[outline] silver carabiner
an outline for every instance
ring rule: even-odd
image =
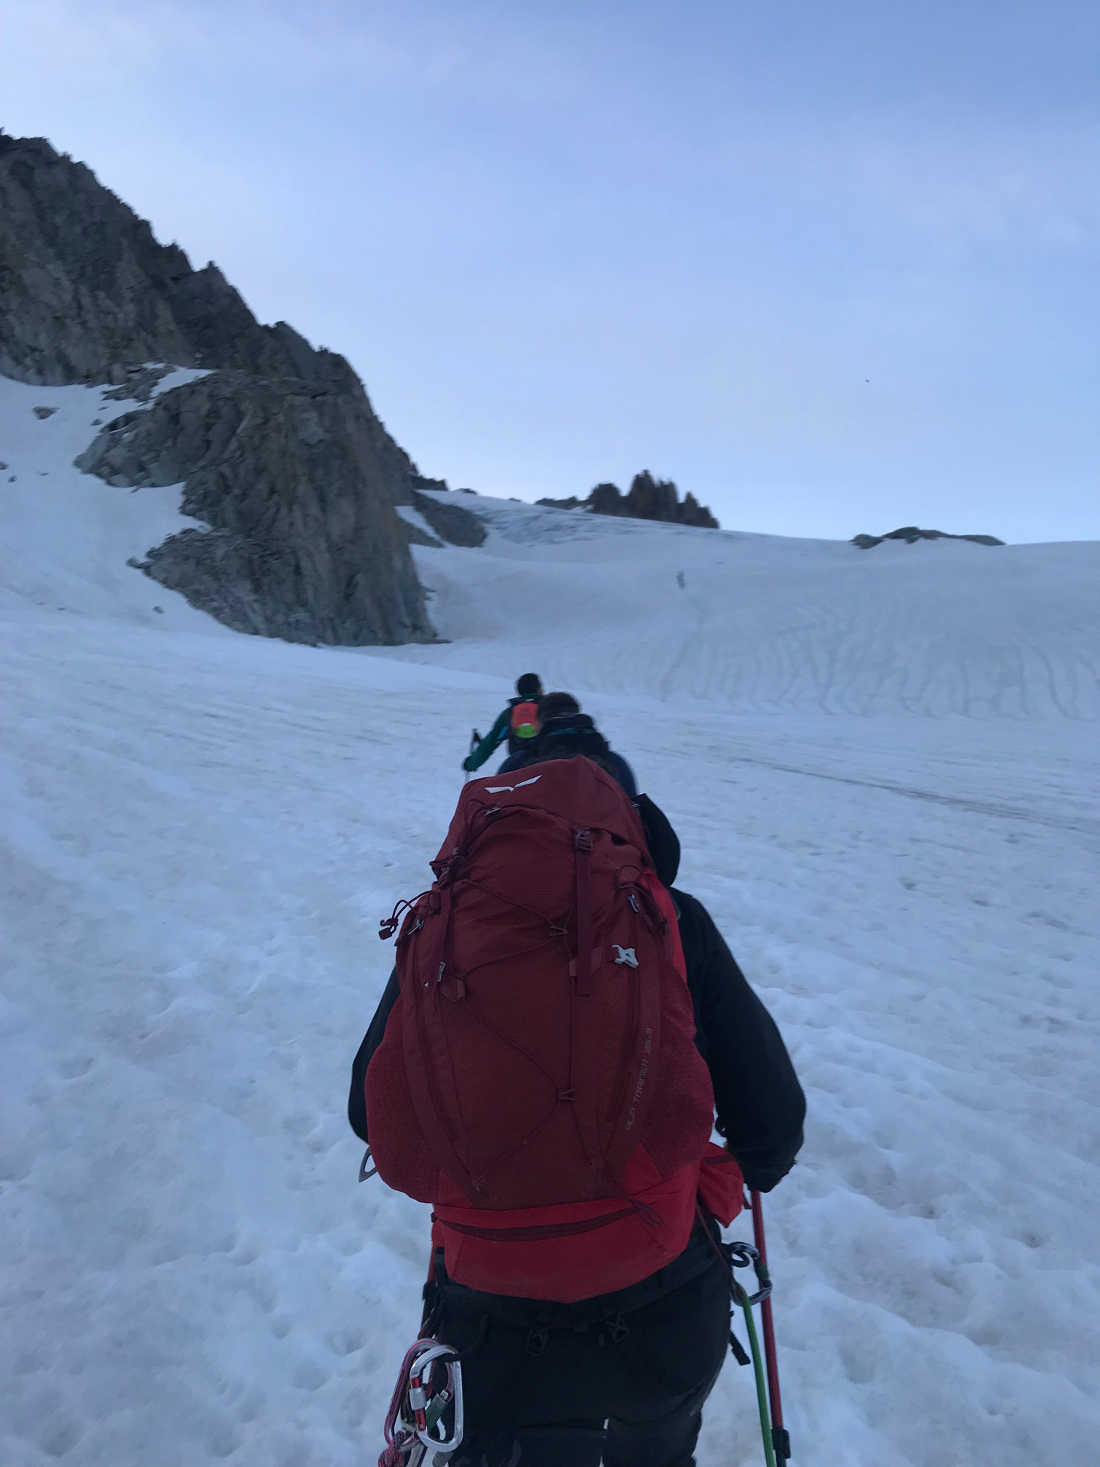
[[[418,1421],[414,1427],[417,1439],[426,1447],[445,1454],[455,1451],[462,1442],[464,1421],[461,1361],[454,1350],[447,1345],[436,1343],[421,1351],[411,1363],[408,1373],[409,1384],[407,1394],[411,1409],[418,1414],[425,1413],[431,1401],[446,1393],[447,1399],[443,1408],[450,1406],[454,1412],[450,1435],[441,1438],[432,1434],[432,1423],[421,1427]],[[446,1383],[441,1391],[431,1393],[425,1379],[430,1382],[431,1366],[437,1362],[443,1362],[446,1373]]]

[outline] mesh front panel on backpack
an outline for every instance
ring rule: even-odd
[[[368,1125],[375,1161],[387,1183],[435,1206],[451,1276],[474,1287],[548,1298],[599,1292],[644,1277],[683,1248],[690,1228],[699,1168],[712,1129],[713,1101],[709,1074],[694,1042],[694,1019],[671,901],[653,874],[639,817],[617,782],[590,761],[575,757],[468,784],[433,868],[437,880],[408,912],[397,943],[400,996],[366,1076]]]

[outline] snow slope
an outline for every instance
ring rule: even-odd
[[[1100,1423],[1097,1092],[1100,810],[1095,667],[1099,546],[845,546],[643,526],[464,498],[494,529],[481,550],[417,550],[446,646],[317,651],[230,634],[127,567],[172,521],[170,492],[114,490],[67,467],[100,402],[96,390],[1,386],[0,647],[0,1044],[0,1463],[14,1467],[356,1467],[375,1458],[393,1373],[417,1320],[428,1210],[354,1177],[360,1154],[343,1116],[348,1066],[389,968],[374,920],[422,884],[456,797],[468,728],[491,718],[520,670],[579,689],[684,839],[683,883],[707,901],[786,1034],[811,1102],[804,1159],[767,1204],[784,1388],[797,1462],[846,1467],[1031,1466],[1092,1460]],[[730,1363],[708,1408],[700,1463],[733,1467],[760,1461],[750,1380]]]
[[[61,611],[148,624],[167,614],[173,626],[210,634],[222,634],[221,625],[126,565],[130,557],[142,558],[148,549],[183,528],[203,528],[200,522],[179,513],[181,486],[135,490],[113,487],[76,469],[72,460],[93,441],[99,425],[151,405],[106,397],[111,388],[29,386],[0,376],[0,565],[0,604],[49,606]],[[152,396],[204,375],[193,369],[177,369],[160,380]],[[48,410],[49,416],[39,418],[34,408]]]
[[[492,529],[489,543],[475,552],[418,551],[426,579],[443,601],[438,629],[460,642],[447,664],[511,672],[505,661],[519,631],[532,663],[553,668],[559,680],[601,690],[728,703],[740,711],[1100,718],[1100,646],[1098,642],[1100,549],[1092,543],[991,548],[964,541],[889,542],[865,552],[846,544],[665,526],[463,496],[463,507],[476,509]]]

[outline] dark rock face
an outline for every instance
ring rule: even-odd
[[[45,139],[15,139],[0,134],[0,373],[26,382],[57,385],[101,381],[115,363],[169,362],[198,367],[234,368],[265,376],[299,376],[344,391],[360,385],[344,358],[314,349],[285,323],[262,327],[213,263],[195,272],[180,247],[159,245],[149,225],[99,182],[90,169],[58,154]]]
[[[242,373],[217,372],[166,392],[148,409],[125,413],[104,427],[76,465],[122,487],[185,483],[181,512],[211,524],[214,532],[184,531],[148,553],[142,569],[238,630],[300,641],[327,643],[398,642],[431,637],[402,525],[386,497],[393,445],[362,397],[322,391],[297,378],[257,379]]]
[[[960,535],[934,530],[926,530],[911,526],[905,526],[881,536],[874,536],[867,534],[856,535],[850,543],[862,549],[874,548],[885,540],[901,540],[912,545],[923,539],[937,539],[942,538],[959,539],[989,546],[1002,546],[1005,542],[992,536],[967,534]]]
[[[211,370],[211,375],[167,392],[144,411],[123,415],[105,427],[77,464],[112,483],[132,487],[186,481],[181,509],[212,526],[211,532],[188,530],[150,551],[141,568],[235,628],[299,641],[352,644],[433,639],[405,530],[393,506],[410,502],[415,487],[431,486],[379,421],[355,373],[342,357],[313,347],[284,323],[262,327],[214,265],[195,272],[179,247],[158,245],[149,227],[81,165],[59,155],[42,139],[20,140],[0,135],[0,373],[31,383],[111,382],[118,398],[149,401],[168,363]]]
[[[709,528],[720,528],[717,519],[689,493],[680,502],[675,482],[657,479],[647,470],[634,477],[630,489],[625,496],[614,483],[602,483],[595,486],[586,500],[570,497],[566,499],[543,498],[538,504],[567,509],[582,508],[592,513],[635,518]]]
[[[483,524],[475,514],[455,503],[437,501],[422,493],[414,492],[412,498],[413,505],[423,516],[431,528],[443,541],[456,546],[471,548],[481,545],[486,538],[487,533]]]
[[[618,487],[614,483],[604,482],[595,486],[588,497],[588,506],[591,512],[606,515],[621,515],[625,513],[624,506],[624,498]]]

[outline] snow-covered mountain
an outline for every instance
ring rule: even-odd
[[[100,433],[85,449],[81,465],[116,487],[182,486],[178,494],[195,522],[144,549],[148,574],[234,629],[312,644],[358,645],[434,639],[408,547],[408,535],[394,511],[426,483],[375,413],[360,381],[344,357],[311,345],[285,322],[262,326],[213,262],[196,271],[179,246],[158,244],[151,227],[82,165],[41,138],[14,138],[0,131],[0,374],[19,383],[43,385],[113,384],[95,396]],[[156,362],[192,369],[146,401]],[[70,415],[83,411],[75,397],[67,399]]]
[[[785,1397],[797,1462],[912,1467],[991,1461],[1003,1467],[1090,1461],[1100,1425],[1094,1220],[1100,1203],[1097,1055],[1100,546],[849,545],[678,529],[461,496],[490,529],[484,546],[414,551],[444,646],[318,650],[232,633],[125,563],[181,523],[173,491],[115,488],[70,466],[93,433],[98,389],[0,387],[0,835],[0,1075],[0,1462],[11,1465],[358,1467],[376,1454],[393,1372],[417,1322],[428,1210],[354,1178],[360,1154],[343,1116],[349,1064],[389,969],[374,919],[422,885],[457,794],[470,727],[492,719],[519,671],[576,691],[681,832],[684,884],[705,899],[784,1030],[809,1094],[804,1159],[768,1203]],[[708,1410],[700,1462],[742,1467],[760,1460],[750,1381],[730,1363]]]

